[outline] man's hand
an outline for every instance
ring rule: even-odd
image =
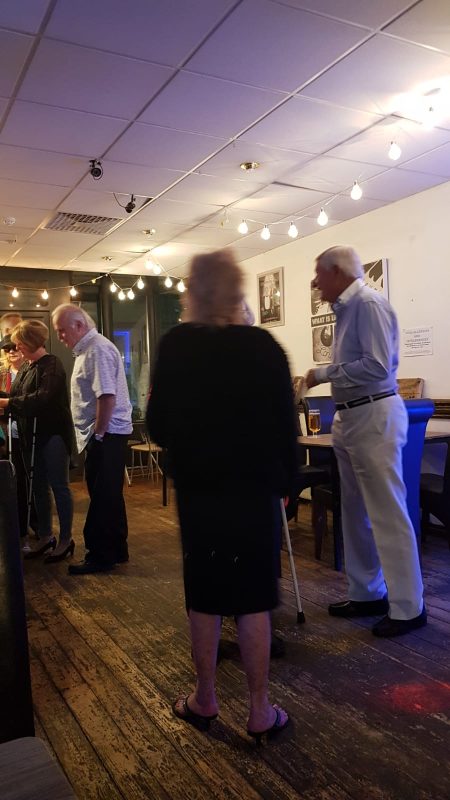
[[[316,379],[315,374],[315,370],[310,368],[304,377],[304,381],[308,389],[310,389],[318,385],[319,383]]]

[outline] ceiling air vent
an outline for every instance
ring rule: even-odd
[[[79,233],[99,235],[103,235],[109,232],[122,219],[97,216],[87,214],[58,212],[44,227],[49,230],[75,232]]]

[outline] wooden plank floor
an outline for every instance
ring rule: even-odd
[[[80,800],[140,800],[151,798],[247,800],[283,798],[309,800],[447,800],[450,796],[449,756],[450,748],[450,552],[445,542],[435,539],[425,545],[424,564],[430,625],[395,641],[378,640],[370,634],[370,620],[334,620],[327,615],[326,604],[345,596],[345,577],[332,570],[329,544],[322,563],[313,560],[308,506],[301,507],[300,523],[292,526],[292,536],[307,624],[296,625],[295,603],[286,556],[283,552],[283,604],[274,616],[274,628],[286,641],[286,656],[271,663],[271,696],[288,710],[294,723],[275,741],[258,752],[246,735],[246,684],[235,641],[234,623],[226,621],[223,632],[228,656],[218,665],[217,682],[221,716],[206,735],[175,719],[169,706],[179,692],[191,688],[193,674],[183,599],[174,502],[167,510],[161,507],[160,485],[140,480],[125,490],[130,524],[130,562],[108,575],[69,577],[66,564],[46,565],[41,562],[24,562],[32,677],[37,734],[49,743]],[[76,557],[82,558],[82,528],[87,500],[82,484],[74,484]]]

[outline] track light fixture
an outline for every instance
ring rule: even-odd
[[[92,159],[89,163],[90,163],[90,174],[94,180],[100,180],[103,175],[103,169],[102,165],[100,161],[96,159]]]
[[[133,195],[132,193],[130,201],[125,205],[125,210],[129,215],[135,209],[136,205],[134,193]]]

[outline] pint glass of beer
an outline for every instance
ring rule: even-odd
[[[320,431],[321,427],[320,410],[318,409],[310,409],[308,417],[308,425],[314,437]]]

